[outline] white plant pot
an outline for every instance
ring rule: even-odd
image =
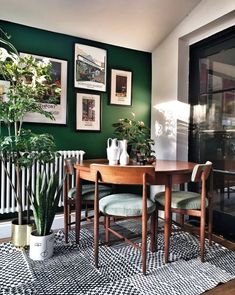
[[[44,260],[49,258],[52,257],[53,253],[54,245],[54,234],[52,231],[49,235],[43,236],[38,236],[36,235],[36,231],[34,231],[31,233],[30,240],[30,244],[29,257],[34,260]]]

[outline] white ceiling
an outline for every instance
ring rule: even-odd
[[[201,0],[0,0],[0,19],[52,31],[120,46],[150,52],[180,23]]]

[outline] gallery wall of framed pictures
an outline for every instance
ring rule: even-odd
[[[121,118],[130,116],[133,111],[138,118],[148,124],[150,120],[151,109],[151,53],[143,52],[86,39],[25,26],[0,20],[0,27],[12,36],[11,40],[19,52],[31,54],[40,58],[48,57],[53,63],[54,59],[57,64],[55,71],[60,73],[62,96],[59,104],[54,106],[58,115],[55,121],[47,121],[43,118],[31,116],[26,118],[24,124],[34,132],[48,132],[55,137],[58,149],[65,150],[81,149],[86,151],[86,157],[104,157],[107,138],[113,136],[113,130],[112,123]],[[0,81],[0,99],[4,98],[6,86]],[[44,103],[45,107],[51,107],[45,99]]]
[[[109,97],[109,101],[110,105],[123,106],[132,106],[132,71],[130,71],[119,69],[111,69],[110,73],[110,77],[108,77],[107,70],[107,50],[97,47],[76,43],[75,42],[74,57],[74,87],[79,89],[80,92],[76,94],[76,131],[101,131],[101,110],[100,103],[101,99],[98,93],[106,92],[107,88],[107,79],[109,78],[110,82]],[[93,94],[82,92],[83,90],[93,91]]]

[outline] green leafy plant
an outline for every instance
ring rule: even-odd
[[[59,180],[58,173],[53,173],[49,178],[45,170],[37,175],[36,182],[36,189],[34,194],[28,186],[29,197],[32,205],[34,219],[38,236],[44,236],[49,234],[51,230],[52,224],[57,210],[61,192],[63,185],[62,181],[59,185]]]
[[[146,162],[149,157],[154,157],[153,153],[155,153],[156,152],[152,149],[152,145],[154,145],[154,141],[150,136],[150,129],[145,125],[143,121],[139,121],[135,120],[135,115],[136,114],[132,113],[133,118],[122,118],[117,122],[111,125],[115,128],[114,133],[117,138],[121,140],[124,139],[128,140],[128,145],[130,149],[131,147],[131,152],[134,157],[137,156],[141,156]]]
[[[54,118],[51,112],[45,111],[41,103],[47,96],[47,102],[56,103],[61,90],[58,86],[51,82],[51,64],[48,59],[40,61],[29,55],[20,55],[14,45],[9,41],[10,37],[0,28],[1,37],[0,42],[4,47],[0,47],[0,79],[11,83],[7,91],[3,93],[7,97],[2,96],[0,100],[0,159],[8,176],[12,188],[14,192],[18,207],[18,224],[22,224],[23,220],[23,207],[21,187],[21,177],[22,167],[29,167],[36,160],[43,164],[53,161],[56,154],[56,147],[53,136],[49,134],[36,134],[28,130],[22,128],[24,117],[29,112],[38,113],[53,120]],[[10,159],[15,164],[16,184],[13,183],[7,169],[7,163]]]

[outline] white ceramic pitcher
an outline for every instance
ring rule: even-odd
[[[119,160],[120,154],[120,146],[118,141],[117,138],[111,139],[113,138],[108,138],[107,143],[107,156],[110,165],[117,165]]]

